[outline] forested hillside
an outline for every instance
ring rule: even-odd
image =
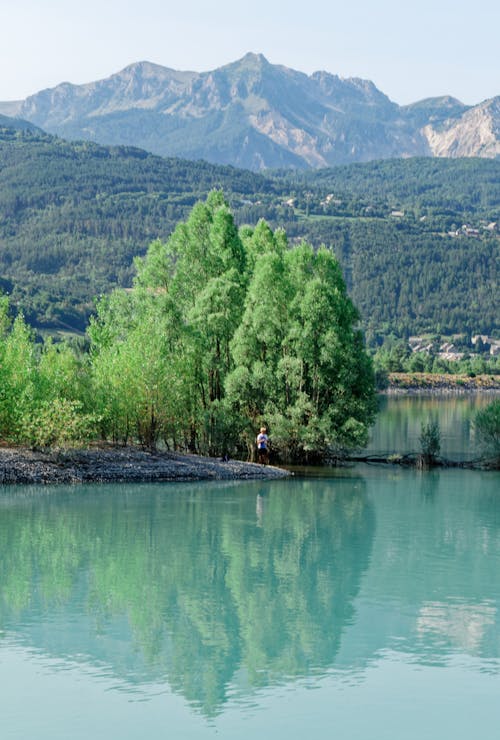
[[[368,207],[385,206],[392,208],[409,208],[415,216],[460,217],[464,219],[489,217],[500,212],[500,162],[496,160],[482,160],[475,158],[452,159],[421,157],[422,158],[383,160],[366,164],[356,164],[319,170],[288,173],[283,171],[282,176],[291,182],[320,189],[327,193],[334,191],[339,196],[364,199]]]
[[[131,284],[133,256],[144,254],[153,239],[165,239],[188,213],[193,204],[215,188],[223,189],[239,224],[255,225],[259,218],[266,218],[273,228],[284,227],[291,242],[306,238],[316,247],[323,243],[335,251],[343,268],[349,291],[360,311],[370,342],[389,331],[401,335],[423,331],[493,333],[499,329],[496,296],[500,240],[497,226],[500,214],[500,161],[471,159],[463,160],[427,159],[395,160],[308,172],[269,173],[266,177],[238,169],[176,159],[164,159],[130,147],[102,147],[88,142],[70,143],[38,132],[0,127],[0,285],[33,325],[51,328],[83,329],[93,308],[94,296]]]
[[[196,201],[215,188],[245,197],[262,190],[272,190],[274,184],[245,170],[157,157],[138,149],[122,147],[108,148],[86,142],[72,143],[46,135],[0,128],[0,288],[12,295],[13,303],[22,308],[31,324],[84,330],[95,295],[108,292],[115,286],[130,286],[133,272],[132,264],[134,256],[144,254],[152,239],[167,237]]]
[[[498,285],[499,237],[487,234],[476,237],[462,235],[453,237],[427,229],[411,219],[398,221],[389,218],[376,220],[358,219],[326,219],[308,222],[307,228],[298,228],[298,233],[304,233],[315,245],[325,240],[333,244],[344,272],[350,293],[363,318],[368,341],[372,343],[391,333],[401,336],[429,331],[447,335],[464,332],[468,334],[497,334],[499,325],[497,290]]]

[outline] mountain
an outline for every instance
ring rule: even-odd
[[[438,122],[431,121],[423,127],[423,133],[434,156],[447,157],[465,157],[478,156],[488,158],[500,157],[500,95],[466,111],[462,115]]]
[[[143,255],[153,239],[166,239],[178,223],[186,219],[193,205],[215,187],[223,189],[239,224],[254,225],[263,217],[275,228],[284,227],[291,244],[306,238],[315,246],[325,243],[338,256],[350,293],[361,314],[364,328],[370,341],[391,332],[400,336],[428,331],[495,334],[499,331],[497,293],[500,238],[497,225],[500,220],[500,160],[423,158],[362,163],[322,170],[284,171],[271,176],[205,162],[161,158],[133,147],[109,147],[83,141],[71,143],[38,131],[0,127],[0,290],[10,295],[12,306],[23,310],[30,323],[40,328],[84,330],[96,295],[132,285],[134,255]]]
[[[471,108],[449,97],[431,99],[409,106],[399,107],[369,81],[356,78],[344,79],[326,72],[316,72],[310,75],[268,62],[263,55],[250,53],[240,60],[209,72],[182,72],[146,62],[133,64],[106,79],[83,85],[64,83],[31,96],[18,103],[0,103],[0,113],[20,116],[49,132],[70,139],[86,139],[109,145],[133,145],[160,155],[199,159],[257,170],[276,167],[314,168],[375,159],[416,156],[472,156],[495,157],[500,153],[498,98]]]

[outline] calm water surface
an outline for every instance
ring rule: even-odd
[[[500,396],[494,393],[476,393],[472,394],[452,394],[445,396],[433,395],[379,396],[379,413],[372,431],[368,451],[375,454],[383,454],[421,452],[420,438],[422,425],[434,420],[438,421],[441,441],[441,454],[449,459],[472,460],[480,456],[474,432],[473,418],[476,412]]]
[[[500,475],[456,470],[430,473],[360,466],[321,479],[231,484],[184,484],[59,487],[5,487],[0,490],[0,666],[3,739],[44,740],[135,738],[351,738],[390,739],[497,739],[500,716]]]

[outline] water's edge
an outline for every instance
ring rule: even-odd
[[[132,482],[215,480],[239,480],[284,478],[292,474],[288,471],[280,468],[233,460],[226,461],[219,459],[187,454],[164,452],[151,452],[131,447],[121,448],[100,448],[50,452],[37,452],[25,449],[8,448],[0,449],[0,484],[44,484],[67,483]]]

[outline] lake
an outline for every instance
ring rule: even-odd
[[[465,460],[477,459],[479,455],[474,433],[473,418],[476,412],[491,402],[498,394],[492,393],[452,394],[446,396],[432,395],[383,395],[379,397],[379,413],[372,431],[368,451],[374,454],[386,455],[396,453],[420,452],[421,448],[419,439],[422,425],[434,420],[438,420],[441,439],[441,453],[446,459]]]
[[[425,472],[382,466],[362,466],[324,471],[324,477],[267,482],[19,487],[0,487],[0,671],[2,684],[2,738],[47,740],[133,738],[328,738],[384,740],[497,738],[500,710],[500,474],[456,469]]]

